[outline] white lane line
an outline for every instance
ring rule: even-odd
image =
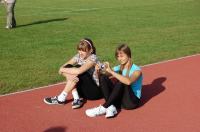
[[[47,88],[59,85],[66,83],[64,82],[60,82],[60,83],[48,85],[47,86],[43,86],[35,88],[22,91],[10,93],[9,94],[1,95],[0,96],[1,97],[12,95],[22,93],[33,91],[35,90]]]
[[[198,56],[200,55],[200,54],[193,54],[195,55],[186,56],[174,59],[166,60],[154,63],[150,64],[148,64],[140,67],[148,67],[148,66],[160,64],[169,62],[176,61],[184,59],[193,57]]]
[[[66,83],[64,82],[60,82],[60,83],[49,85],[40,87],[27,90],[16,92],[3,95],[0,95],[0,97],[3,97],[17,94],[22,93],[28,92],[40,89],[47,88],[54,86],[60,85]],[[149,64],[142,66],[140,67],[146,67],[156,65],[170,62],[175,61],[181,60],[184,59],[193,57],[198,56],[200,55],[200,54],[196,54],[194,55],[193,55],[182,57],[175,59],[167,60],[155,63]]]

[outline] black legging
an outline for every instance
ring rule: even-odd
[[[130,109],[134,109],[138,107],[139,105],[140,99],[136,97],[132,90],[131,91],[131,87],[120,82],[119,81],[115,84],[113,84],[111,80],[105,75],[100,75],[100,87],[102,91],[104,97],[106,101],[103,105],[106,109],[107,108],[112,104],[119,108]]]
[[[90,74],[87,71],[83,73],[79,75],[78,74],[79,81],[76,86],[77,88],[77,89],[79,96],[85,99],[91,100],[95,100],[99,99],[103,97],[101,90],[97,85]],[[68,68],[76,67],[77,68],[81,66],[79,65],[74,65],[76,66],[69,64],[67,64],[67,65],[63,67]]]
[[[99,99],[103,97],[101,90],[97,85],[90,74],[87,72],[84,73],[79,75],[78,74],[79,82],[77,84],[77,90],[79,94],[79,95],[85,99],[91,100],[95,100]]]

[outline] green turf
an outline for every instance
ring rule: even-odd
[[[169,59],[200,53],[200,0],[111,0],[50,0],[18,0],[16,6],[16,16],[18,28],[9,31],[4,29],[5,23],[5,9],[1,4],[0,9],[0,94],[4,94],[50,84],[63,81],[64,78],[58,75],[58,69],[64,62],[76,53],[76,45],[82,37],[87,37],[92,38],[95,43],[97,49],[97,53],[102,61],[109,60],[113,65],[117,63],[114,57],[114,51],[116,46],[120,43],[126,43],[131,47],[133,54],[133,58],[136,64],[143,65]]]

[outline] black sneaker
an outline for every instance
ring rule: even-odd
[[[82,107],[83,105],[83,99],[75,99],[72,103],[72,109],[76,109]]]
[[[44,98],[44,102],[47,104],[51,105],[52,104],[65,104],[66,102],[67,101],[63,102],[59,101],[57,98],[57,96],[53,97],[50,97]]]

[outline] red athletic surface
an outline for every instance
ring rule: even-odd
[[[103,116],[94,118],[90,118],[85,115],[85,110],[103,103],[103,99],[96,101],[88,101],[81,109],[73,110],[71,108],[71,102],[66,105],[48,105],[43,102],[43,98],[47,96],[52,96],[56,95],[63,89],[64,85],[62,84],[41,89],[10,95],[0,97],[0,132],[64,132],[66,131],[75,132],[79,131],[84,132],[109,132],[113,131],[126,132],[200,132],[200,65],[200,55],[195,56],[182,59],[143,67],[144,80],[143,91],[143,97],[142,99],[143,105],[137,109],[133,110],[122,110],[117,117],[111,119],[107,119]]]

